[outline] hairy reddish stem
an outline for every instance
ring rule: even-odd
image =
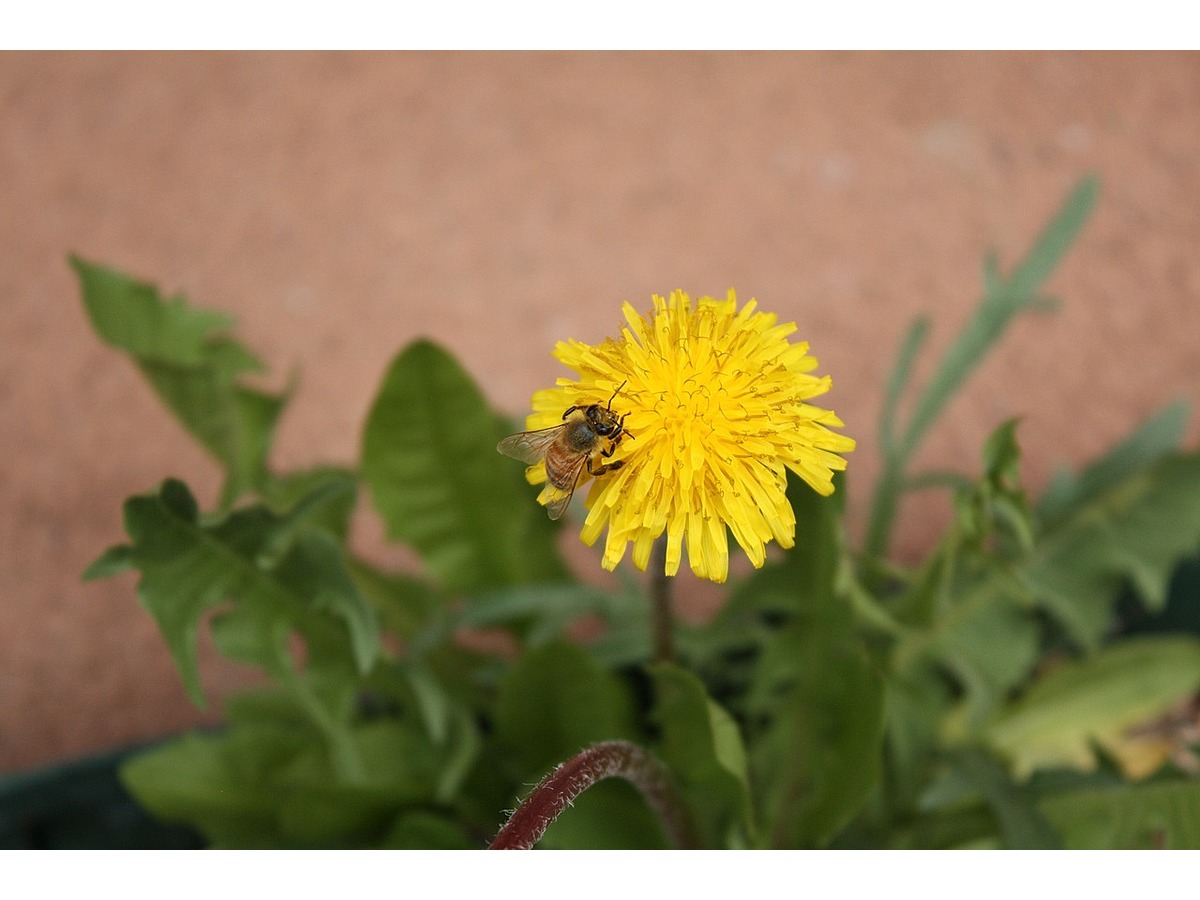
[[[633,784],[659,818],[670,840],[680,849],[693,849],[696,845],[688,818],[663,764],[642,748],[626,741],[613,741],[594,745],[561,764],[540,782],[505,824],[488,849],[532,849],[551,823],[585,790],[605,778],[621,777]]]

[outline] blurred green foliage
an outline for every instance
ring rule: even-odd
[[[72,260],[97,335],[130,356],[177,419],[222,464],[227,480],[217,509],[202,511],[185,483],[171,477],[124,506],[129,543],[106,551],[89,570],[89,578],[136,569],[139,599],[156,621],[195,703],[205,702],[195,643],[206,624],[224,656],[262,669],[270,686],[229,698],[217,732],[189,734],[142,753],[122,768],[123,782],[145,808],[165,822],[188,823],[218,847],[483,847],[521,795],[553,766],[594,742],[626,738],[648,747],[668,766],[705,847],[1200,847],[1200,783],[1180,767],[1190,731],[1170,728],[1200,688],[1200,641],[1185,628],[1132,635],[1123,630],[1119,602],[1150,618],[1164,611],[1173,570],[1200,547],[1200,454],[1178,450],[1188,411],[1172,405],[1080,474],[1062,473],[1036,501],[1020,485],[1017,422],[1002,423],[985,443],[975,472],[910,473],[911,460],[948,401],[1017,314],[1046,308],[1041,286],[1086,221],[1098,189],[1089,179],[1076,188],[1022,261],[1007,276],[989,259],[978,309],[918,392],[909,383],[929,325],[918,321],[904,341],[884,398],[880,432],[884,466],[862,552],[849,548],[842,525],[844,489],[824,499],[797,481],[788,488],[799,521],[796,545],[730,588],[727,602],[709,624],[677,628],[678,661],[651,662],[649,602],[636,578],[610,591],[580,581],[559,554],[559,524],[546,518],[517,467],[494,451],[506,428],[466,371],[441,348],[421,340],[396,356],[370,409],[357,465],[278,474],[269,464],[272,431],[289,398],[242,384],[261,363],[229,334],[230,321],[101,266]],[[663,847],[665,835],[634,789],[616,780],[591,789],[546,832],[546,847]],[[902,567],[887,557],[890,534],[907,491],[946,490],[955,516],[927,559]],[[393,538],[412,547],[424,564],[417,574],[382,571],[346,547],[347,523],[365,492]],[[464,629],[500,631],[510,651],[461,640]],[[567,629],[582,617],[604,626],[594,641],[570,642]]]

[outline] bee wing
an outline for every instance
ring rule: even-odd
[[[563,425],[556,425],[546,429],[517,433],[502,439],[497,446],[497,451],[504,455],[530,465],[535,465],[544,459],[547,447],[554,441]]]
[[[574,465],[569,481],[570,487],[566,489],[557,488],[548,483],[539,499],[546,507],[550,520],[557,520],[562,516],[568,507],[572,498],[582,470],[587,459],[587,454],[582,454]]]

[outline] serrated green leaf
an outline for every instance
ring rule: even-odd
[[[108,549],[89,565],[82,575],[83,580],[92,580],[109,577],[133,569],[133,562],[131,548],[125,545],[117,545]]]
[[[724,709],[709,697],[702,683],[691,673],[672,664],[661,663],[650,667],[656,698],[654,716],[661,732],[656,754],[671,770],[703,836],[705,845],[716,849],[749,845],[753,838],[753,821],[751,813],[746,753],[737,723]]]
[[[521,471],[494,450],[503,430],[467,373],[444,351],[427,341],[411,344],[393,361],[369,415],[363,439],[362,473],[391,538],[411,542],[430,569],[449,590],[464,591],[525,582],[562,580],[566,575],[555,545],[553,525],[529,495]]]
[[[618,679],[595,663],[586,651],[574,645],[560,642],[546,645],[526,653],[508,672],[501,683],[496,703],[496,736],[514,756],[513,773],[518,778],[541,777],[553,767],[593,744],[616,739],[637,740],[632,701],[628,688]]]
[[[204,365],[213,354],[213,339],[233,326],[233,319],[224,313],[191,307],[181,295],[164,300],[153,285],[137,281],[120,272],[73,257],[69,260],[81,283],[85,308],[99,336],[108,343],[128,352],[137,359],[187,366]],[[238,356],[227,347],[222,353],[230,354],[223,360],[234,365],[235,371],[260,368],[258,361],[252,355]]]
[[[1067,765],[1089,768],[1095,764],[1094,744],[1114,745],[1128,727],[1153,719],[1200,689],[1200,639],[1178,636],[1131,639],[1119,642],[1089,658],[1062,665],[1038,679],[1027,692],[983,731],[984,741],[1010,761],[1018,775],[1024,777],[1037,768]]]
[[[209,526],[197,521],[194,501],[183,482],[169,481],[157,493],[131,498],[125,505],[126,530],[132,541],[126,554],[130,564],[142,572],[138,597],[157,622],[192,699],[202,707],[204,700],[198,672],[196,642],[199,626],[206,613],[230,600],[234,601],[223,630],[223,642],[241,660],[262,665],[279,677],[290,673],[287,637],[294,629],[309,640],[310,662],[318,662],[326,655],[320,652],[323,625],[340,627],[342,646],[328,653],[330,660],[354,660],[363,671],[375,660],[380,635],[371,611],[342,568],[340,550],[330,537],[320,532],[300,532],[283,558],[264,560],[263,553],[283,520],[260,505],[240,510]]]
[[[1200,545],[1200,452],[1165,459],[1149,468],[1138,471],[1078,507],[1072,515],[1046,534],[1038,543],[1029,561],[1022,568],[1019,575],[1031,597],[1066,627],[1071,637],[1086,649],[1095,649],[1109,626],[1117,593],[1127,579],[1152,612],[1162,609],[1170,576],[1176,564]]]
[[[420,728],[402,721],[382,720],[361,725],[348,736],[362,769],[354,784],[341,780],[317,734],[275,722],[242,724],[217,735],[186,735],[135,758],[122,769],[122,780],[138,801],[160,819],[191,823],[218,846],[266,847],[357,846],[376,844],[392,831],[398,814],[412,804],[429,804],[437,800],[444,775],[445,753],[425,739]]]
[[[261,489],[267,478],[267,458],[276,422],[287,400],[286,394],[273,394],[246,387],[237,380],[246,373],[263,370],[258,357],[226,334],[233,321],[226,315],[190,306],[180,295],[164,301],[154,286],[137,281],[119,272],[72,258],[71,263],[81,282],[84,304],[96,332],[109,344],[127,352],[177,419],[225,468],[224,504],[228,505],[245,491]]]
[[[1063,834],[1067,849],[1200,849],[1200,783],[1193,781],[1171,782],[1101,788],[1063,793],[1040,801],[1040,807],[1049,821]]]

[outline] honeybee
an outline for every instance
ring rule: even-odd
[[[563,422],[545,429],[518,433],[502,439],[496,447],[500,453],[532,466],[544,461],[548,484],[551,490],[547,510],[550,519],[557,520],[567,509],[583,469],[595,477],[620,469],[625,461],[607,462],[625,436],[634,437],[623,426],[628,413],[619,416],[612,409],[612,401],[624,386],[624,381],[604,406],[599,403],[571,406],[562,415]]]

